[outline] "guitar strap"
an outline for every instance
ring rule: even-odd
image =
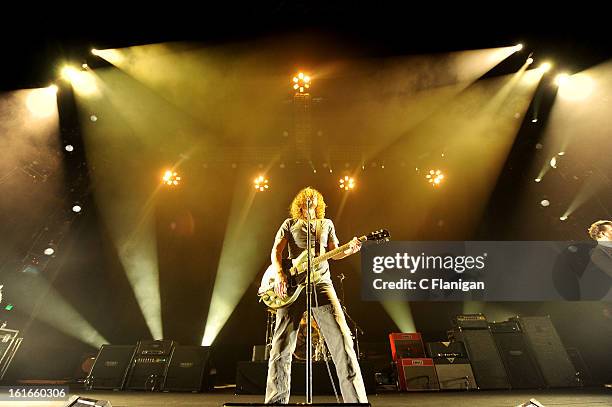
[[[315,238],[315,242],[319,242],[319,246],[318,255],[324,254],[325,252],[325,248],[321,239],[322,223],[324,222],[321,220],[316,220]]]

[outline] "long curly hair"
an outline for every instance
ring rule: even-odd
[[[306,187],[297,193],[290,206],[290,214],[293,219],[306,219],[306,215],[305,211],[306,207],[306,201],[307,197],[313,199],[316,195],[317,201],[317,205],[315,209],[315,213],[316,219],[323,219],[325,215],[325,211],[326,205],[323,197],[321,193],[315,189],[310,187]]]

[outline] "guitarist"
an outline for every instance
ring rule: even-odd
[[[312,312],[332,356],[338,376],[342,396],[344,403],[367,402],[366,392],[357,358],[353,346],[351,334],[330,277],[329,265],[326,260],[319,265],[322,277],[314,283]],[[285,297],[287,293],[287,277],[282,271],[282,253],[287,246],[290,258],[295,258],[306,249],[307,235],[307,211],[310,211],[311,227],[311,240],[314,244],[316,255],[337,248],[339,243],[333,222],[324,218],[326,205],[320,192],[308,186],[297,193],[290,207],[291,218],[285,220],[277,232],[271,254],[272,263],[276,268],[278,276],[274,290],[278,296]],[[288,403],[290,395],[290,379],[292,356],[295,350],[300,321],[303,315],[306,301],[304,295],[292,304],[277,310],[275,328],[269,362],[265,403]],[[354,237],[349,249],[331,259],[338,260],[360,251],[361,243]],[[307,209],[307,199],[311,204]]]

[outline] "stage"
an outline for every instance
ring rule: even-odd
[[[571,390],[565,389],[522,391],[482,391],[460,392],[427,392],[400,393],[394,392],[368,395],[371,405],[377,407],[398,406],[402,405],[427,407],[452,405],[458,407],[469,407],[517,406],[533,398],[546,407],[551,406],[612,406],[612,390],[600,388]],[[159,393],[135,392],[73,391],[70,396],[80,396],[98,400],[109,400],[113,407],[158,407],[189,406],[206,407],[221,406],[225,403],[260,403],[264,400],[262,396],[235,395],[232,388],[219,390],[209,393]],[[66,405],[63,402],[23,402],[23,406],[57,407]],[[335,398],[331,396],[314,396],[314,403],[335,402]],[[304,402],[304,396],[292,397],[291,402],[299,403]],[[0,406],[16,406],[20,405],[13,402],[2,401]]]

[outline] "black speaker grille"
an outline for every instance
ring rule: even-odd
[[[472,329],[453,333],[455,338],[464,342],[472,367],[478,387],[482,389],[500,389],[509,388],[509,383],[505,369],[492,336],[488,329]]]
[[[552,322],[549,317],[519,317],[517,319],[524,333],[535,359],[538,363],[543,377],[546,383],[550,387],[574,387],[578,385],[575,369],[559,336]]]

